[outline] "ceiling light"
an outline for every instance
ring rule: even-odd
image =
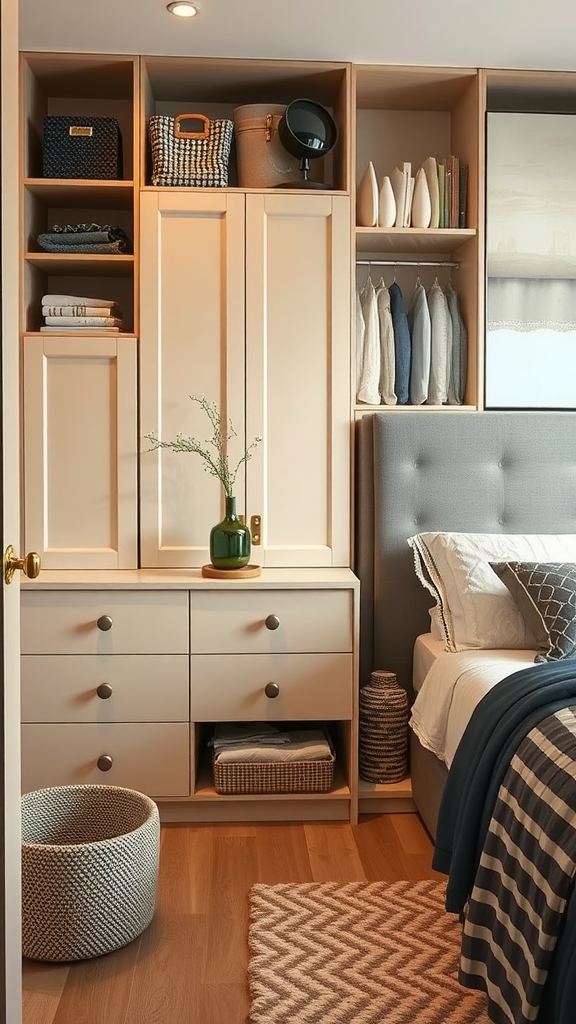
[[[190,0],[176,0],[167,5],[167,10],[178,17],[189,18],[193,17],[200,12],[200,8],[198,4],[190,2]]]

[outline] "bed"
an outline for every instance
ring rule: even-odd
[[[576,534],[576,412],[447,412],[423,411],[365,415],[357,422],[355,569],[361,581],[361,684],[367,681],[373,668],[393,671],[414,702],[416,689],[442,658],[449,659],[458,675],[458,658],[475,674],[478,670],[476,652],[443,653],[444,640],[439,644],[430,634],[438,631],[437,617],[431,622],[432,597],[415,572],[414,555],[407,538],[438,533],[505,535],[535,535]],[[438,814],[444,790],[450,791],[447,762],[466,752],[455,733],[444,760],[418,738],[419,729],[410,729],[410,770],[413,800],[438,849]],[[576,897],[565,904],[555,959],[561,975],[574,980],[559,984],[558,968],[550,968],[548,983],[542,982],[539,1020],[556,1023],[572,1020],[576,988],[576,962],[572,958],[576,933]],[[522,649],[483,652],[494,681],[501,679],[500,691],[511,681],[528,685],[537,671],[552,672],[552,686],[563,685],[567,675],[574,696],[568,711],[576,721],[576,685],[566,661],[535,666],[535,637]],[[496,998],[491,1020],[534,1020],[534,1010],[525,1006],[514,1016],[499,1015]],[[567,828],[575,830],[574,797],[570,797]],[[490,731],[473,736],[479,748],[488,742]],[[567,878],[572,893],[576,866],[571,864]],[[523,978],[512,979],[523,1000]],[[465,918],[461,973],[465,963],[466,922]],[[507,724],[510,710],[507,705],[501,721]],[[485,987],[473,977],[468,987]],[[570,771],[571,784],[573,792],[576,770]],[[495,888],[494,873],[486,889]]]
[[[355,570],[361,581],[360,684],[367,682],[373,668],[392,670],[413,700],[413,662],[416,637],[429,634],[432,599],[415,575],[413,555],[406,539],[424,531],[547,534],[576,533],[576,413],[568,412],[445,412],[424,411],[365,414],[357,423],[356,465]],[[419,744],[411,734],[410,765],[414,802],[430,834],[435,837],[438,807],[447,774],[446,765]]]

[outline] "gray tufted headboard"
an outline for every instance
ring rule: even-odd
[[[361,684],[366,682],[373,667],[395,671],[401,684],[411,691],[413,645],[417,634],[429,631],[428,609],[433,600],[417,580],[406,538],[417,532],[436,531],[527,533],[576,533],[576,412],[479,412],[400,411],[365,415],[357,422],[355,521],[356,525],[355,570],[361,581]]]

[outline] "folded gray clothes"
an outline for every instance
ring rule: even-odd
[[[48,234],[38,236],[38,242],[42,249],[49,252],[75,254],[126,254],[126,244],[122,241],[103,243],[86,242],[72,245],[63,243],[61,234],[56,236]]]
[[[252,722],[238,723],[217,723],[212,737],[209,743],[216,750],[223,749],[230,746],[247,745],[251,747],[261,743],[269,745],[289,743],[288,734],[280,732],[279,728],[268,723]]]
[[[219,764],[240,762],[265,763],[306,762],[333,759],[333,753],[329,743],[322,729],[305,729],[303,730],[289,730],[282,734],[288,739],[288,743],[278,744],[240,744],[236,746],[229,745],[222,749],[215,750],[215,759]]]
[[[39,235],[38,242],[41,247],[49,251],[65,252],[69,249],[77,252],[86,251],[85,246],[106,245],[114,244],[117,248],[103,250],[115,252],[131,252],[131,241],[122,228],[113,225],[78,224],[76,225],[53,225],[50,231]],[[90,248],[88,251],[101,251]]]

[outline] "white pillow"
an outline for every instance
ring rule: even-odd
[[[536,642],[510,593],[489,565],[491,561],[576,562],[576,534],[550,535],[439,533],[419,533],[407,540],[413,550],[416,575],[435,599],[447,650],[455,652],[471,648],[484,649],[535,649]]]

